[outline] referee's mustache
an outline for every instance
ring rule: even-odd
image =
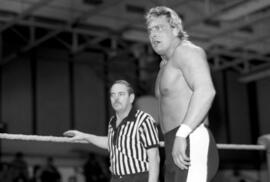
[[[121,102],[120,102],[117,100],[113,102],[113,105],[117,104],[121,104]]]

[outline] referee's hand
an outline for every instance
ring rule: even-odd
[[[72,139],[72,141],[81,141],[85,140],[85,133],[81,132],[77,130],[69,130],[65,132],[64,131],[63,135]]]

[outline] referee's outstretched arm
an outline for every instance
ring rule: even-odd
[[[82,132],[77,130],[69,130],[65,132],[64,131],[64,136],[71,137],[72,140],[75,141],[84,141],[92,144],[103,149],[109,150],[108,149],[108,137],[106,136],[99,136]]]

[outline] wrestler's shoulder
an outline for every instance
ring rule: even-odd
[[[181,53],[185,53],[185,55],[188,54],[204,54],[204,52],[203,48],[199,47],[201,46],[196,45],[190,41],[184,41],[177,47],[176,51],[177,49],[177,52]]]

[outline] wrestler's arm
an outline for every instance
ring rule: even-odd
[[[180,58],[176,62],[184,77],[187,83],[191,89],[193,93],[186,113],[184,119],[182,123],[187,125],[193,130],[201,123],[203,122],[206,117],[211,106],[215,95],[215,91],[211,77],[210,70],[207,61],[205,53],[201,48],[195,47],[189,48],[189,47],[176,52],[176,56]]]
[[[175,59],[176,66],[180,69],[187,83],[193,92],[184,119],[181,123],[188,126],[193,131],[199,124],[203,122],[211,106],[213,99],[215,95],[215,90],[212,82],[209,68],[204,51],[198,48],[185,48],[181,50],[176,52]],[[173,159],[175,163],[179,168],[183,169],[187,169],[190,164],[190,158],[186,154],[186,149],[187,145],[186,138],[180,137],[177,136],[175,139],[172,153]]]
[[[148,182],[158,182],[159,180],[158,181],[159,175],[159,161],[160,163],[159,151],[158,147],[154,147],[154,148],[147,149],[147,153],[149,161],[149,173]]]
[[[64,136],[71,137],[72,140],[75,141],[85,141],[103,149],[107,149],[108,151],[108,137],[106,136],[99,136],[82,132],[77,130],[69,130],[65,132],[64,131]]]

